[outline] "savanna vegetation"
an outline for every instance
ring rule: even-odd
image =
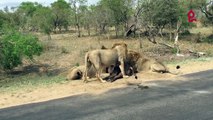
[[[0,10],[0,69],[1,74],[0,83],[0,87],[4,89],[11,85],[18,85],[14,83],[18,76],[19,81],[23,79],[25,85],[34,83],[39,79],[46,81],[53,79],[46,77],[38,77],[41,76],[55,76],[63,73],[73,66],[84,64],[84,55],[88,50],[100,48],[102,44],[110,48],[113,43],[123,41],[127,43],[129,48],[146,53],[148,55],[159,59],[168,61],[175,60],[182,60],[190,58],[199,57],[203,55],[209,56],[213,56],[213,1],[211,0],[100,0],[96,5],[89,5],[86,0],[57,0],[49,6],[43,6],[42,4],[34,2],[22,2],[17,8],[11,8],[5,7],[4,10]],[[197,21],[193,22],[188,22],[187,12],[191,9],[195,12]],[[52,80],[57,82],[65,80],[60,78],[60,80]]]

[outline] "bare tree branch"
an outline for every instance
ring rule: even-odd
[[[210,1],[210,2],[203,6],[201,6],[199,7],[202,13],[204,13],[207,18],[208,19],[213,22],[213,13],[210,13],[208,9],[207,11],[207,6],[211,6],[209,7],[213,6],[213,1]]]

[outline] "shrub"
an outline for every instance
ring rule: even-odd
[[[174,54],[178,53],[177,52],[177,48],[172,48],[171,52]]]
[[[81,65],[78,63],[76,63],[75,66],[77,66],[77,67]]]
[[[213,43],[213,34],[209,36],[205,38],[204,37],[204,42],[211,43]]]
[[[67,49],[64,47],[61,48],[61,53],[65,54],[69,53]]]
[[[33,59],[33,55],[40,55],[42,51],[42,47],[40,43],[39,45],[38,38],[30,34],[25,34],[15,31],[7,31],[0,39],[0,65],[1,69],[8,70],[10,70],[19,65],[23,63],[22,62],[23,57],[30,58],[28,59]]]

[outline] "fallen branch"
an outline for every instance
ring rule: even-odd
[[[157,44],[165,46],[171,49],[175,49],[175,47],[178,51],[176,54],[176,56],[181,57],[185,56],[183,54],[179,54],[179,50],[180,52],[179,47],[179,46],[174,45],[173,47],[172,45],[165,43],[159,43]]]
[[[206,55],[206,53],[204,52],[196,52],[189,49],[188,48],[189,53],[193,54],[194,56],[199,57]]]
[[[159,44],[167,47],[173,49],[175,47],[166,43],[157,43]]]

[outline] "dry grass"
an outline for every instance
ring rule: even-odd
[[[52,40],[47,40],[47,37],[43,36],[40,36],[41,41],[49,48],[45,51],[45,53],[38,57],[36,59],[44,63],[56,66],[58,68],[70,67],[81,64],[84,64],[84,56],[87,51],[95,49],[99,49],[103,45],[110,48],[111,47],[113,43],[120,42],[124,42],[128,44],[128,48],[131,49],[138,51],[141,51],[147,55],[150,56],[157,58],[161,60],[166,60],[181,59],[179,58],[178,58],[173,54],[171,49],[166,48],[165,46],[157,45],[150,43],[145,37],[139,38],[142,42],[142,49],[139,48],[139,42],[138,38],[134,39],[134,38],[125,39],[121,38],[115,39],[108,39],[108,37],[104,36],[83,37],[79,38],[74,34],[70,34],[66,33],[68,34],[58,34],[52,35]],[[187,54],[189,54],[187,49],[190,49],[194,51],[200,51],[208,53],[206,54],[212,57],[213,53],[212,44],[204,43],[194,43],[193,41],[189,40],[186,38],[182,39],[180,39],[180,48],[182,53],[186,55],[186,57],[190,56]],[[172,41],[165,41],[168,43],[172,45]],[[156,38],[159,39],[161,38]]]
[[[135,49],[135,51],[138,47],[137,40],[130,40],[116,39],[112,39],[108,40],[107,38],[95,37],[83,37],[79,38],[71,35],[69,34],[65,34],[61,35],[57,34],[58,35],[52,35],[52,40],[47,40],[43,39],[42,42],[48,47],[44,54],[43,54],[35,59],[44,62],[49,62],[49,64],[53,64],[59,66],[57,67],[73,66],[77,64],[83,64],[84,60],[84,56],[87,51],[95,49],[100,49],[102,45],[103,45],[110,48],[111,47],[113,43],[125,41],[130,49]],[[67,54],[62,52],[65,51],[63,50],[67,51]],[[42,37],[40,38],[44,38],[46,37]]]
[[[207,36],[211,34],[213,34],[212,31],[213,33],[213,27],[204,27],[202,28],[194,28],[190,29],[191,34],[192,33],[195,33],[196,34],[200,32],[202,35]]]

